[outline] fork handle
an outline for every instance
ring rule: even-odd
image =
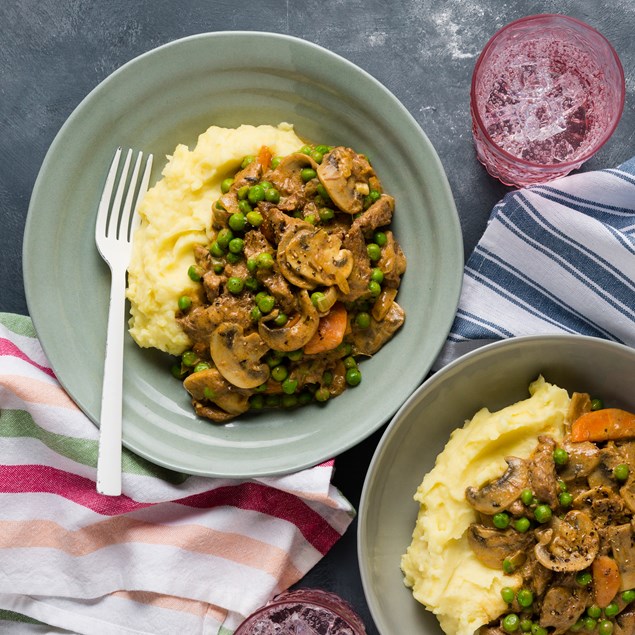
[[[111,286],[107,333],[101,406],[99,445],[96,488],[98,492],[105,495],[116,496],[121,494],[122,481],[121,470],[122,444],[122,409],[123,359],[125,308],[125,284],[126,266],[114,265],[111,269]]]

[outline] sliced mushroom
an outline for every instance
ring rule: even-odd
[[[523,489],[527,487],[529,475],[527,462],[519,457],[505,457],[508,468],[500,478],[485,485],[479,489],[470,486],[466,490],[466,499],[477,511],[487,514],[493,515],[509,507],[520,495]]]
[[[263,383],[268,379],[270,372],[268,365],[259,361],[269,348],[255,332],[245,336],[242,326],[231,322],[219,325],[212,334],[210,340],[210,351],[214,363],[223,377],[229,382],[235,386],[246,389],[253,388]]]
[[[585,512],[573,510],[567,513],[563,519],[554,518],[552,528],[543,534],[544,539],[537,544],[534,549],[537,560],[545,567],[556,572],[571,572],[580,571],[591,565],[599,550],[599,536],[593,522]]]
[[[288,352],[300,349],[311,339],[317,330],[319,322],[319,316],[306,290],[302,289],[299,293],[299,309],[295,317],[291,318],[286,326],[270,328],[266,319],[259,322],[258,329],[261,338],[268,347],[277,351]]]
[[[613,556],[618,565],[622,583],[621,590],[630,589],[635,588],[635,536],[632,525],[628,523],[608,528],[608,539],[612,550]]]
[[[553,635],[558,635],[565,632],[576,623],[585,610],[589,596],[589,589],[573,586],[552,586],[544,596],[539,622],[540,626],[544,628],[554,628]]]
[[[355,214],[362,211],[364,197],[369,191],[369,181],[374,172],[366,159],[349,148],[337,147],[325,155],[317,170],[318,177],[333,201],[342,211],[351,214]]]
[[[531,532],[523,533],[510,529],[504,531],[494,528],[485,527],[478,523],[473,523],[468,527],[467,536],[468,543],[475,555],[481,563],[490,568],[501,569],[505,559],[513,557],[517,554],[524,554],[536,540]]]
[[[303,191],[305,184],[302,178],[301,173],[302,169],[311,168],[317,172],[319,166],[309,155],[302,153],[292,153],[282,159],[276,168],[267,175],[268,180],[278,189],[283,196],[290,196],[297,195]]]
[[[300,227],[296,225],[289,228],[282,237],[278,246],[277,261],[282,275],[293,284],[301,288],[310,289],[320,286],[329,286],[336,285],[346,294],[349,290],[347,279],[353,269],[353,257],[349,250],[341,249],[341,239],[335,235],[331,235],[323,229],[318,229],[311,226],[307,227]]]
[[[388,308],[386,313],[380,321],[375,319],[374,314],[371,316],[370,325],[364,329],[354,326],[350,338],[354,354],[370,356],[377,352],[385,343],[391,339],[396,332],[403,324],[405,320],[405,312],[398,303],[393,301]]]
[[[228,420],[227,414],[232,418],[249,410],[249,400],[250,392],[230,384],[215,367],[193,373],[184,379],[184,386],[194,400],[209,410],[204,416],[217,421],[224,421]],[[211,406],[210,402],[216,405],[216,409]],[[222,412],[217,412],[218,408]]]

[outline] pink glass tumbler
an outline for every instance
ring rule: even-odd
[[[479,56],[473,73],[470,98],[473,134],[477,155],[490,174],[506,184],[519,187],[546,182],[565,175],[579,167],[602,147],[615,130],[623,111],[625,95],[624,73],[619,58],[608,40],[596,30],[577,19],[558,14],[542,14],[522,18],[509,24],[493,35]]]
[[[239,626],[233,635],[366,635],[366,631],[361,619],[348,603],[335,594],[319,589],[310,589],[303,588],[283,593],[249,617]]]

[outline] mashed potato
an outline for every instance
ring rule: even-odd
[[[570,400],[567,391],[546,382],[541,376],[528,387],[531,397],[494,413],[482,408],[463,428],[455,430],[432,471],[425,476],[414,497],[421,505],[411,543],[401,561],[405,584],[412,588],[414,597],[437,616],[444,631],[449,635],[471,635],[480,627],[503,613],[507,607],[499,594],[503,586],[517,587],[521,584],[520,576],[511,576],[485,566],[478,561],[468,545],[466,531],[475,518],[475,510],[466,502],[465,491],[469,485],[478,487],[500,476],[507,468],[504,457],[512,455],[526,459],[535,448],[538,434],[548,434],[558,441],[563,438],[565,418]]]
[[[162,178],[147,193],[140,206],[141,224],[134,237],[133,252],[128,275],[128,297],[131,303],[130,333],[139,346],[156,348],[177,356],[189,347],[190,341],[175,320],[178,297],[194,290],[197,284],[190,280],[187,274],[188,269],[194,262],[193,248],[197,244],[205,245],[210,242],[211,207],[221,194],[220,187],[222,180],[234,173],[245,156],[256,154],[261,146],[268,146],[275,155],[286,155],[298,150],[303,144],[291,125],[283,123],[276,127],[267,125],[257,126],[243,125],[233,130],[213,126],[199,136],[195,149],[190,150],[184,145],[178,145],[162,172]]]

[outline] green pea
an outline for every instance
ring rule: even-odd
[[[323,160],[323,154],[316,149],[312,151],[310,156],[311,156],[316,163],[321,164]]]
[[[274,319],[273,321],[276,326],[280,327],[284,326],[287,322],[288,320],[288,316],[284,313],[280,312]]]
[[[627,481],[629,474],[629,468],[628,464],[618,464],[613,470],[613,475],[617,481]]]
[[[620,611],[619,605],[615,602],[611,602],[604,608],[604,612],[606,617],[613,617],[617,615]]]
[[[304,355],[302,349],[298,349],[298,350],[287,352],[287,356],[290,361],[298,361],[302,359]]]
[[[213,269],[214,273],[219,274],[220,274],[224,271],[225,265],[221,262],[217,262],[219,261],[213,263]]]
[[[532,635],[548,635],[548,632],[546,628],[542,627],[539,624],[535,623],[533,625],[532,623],[531,631]]]
[[[531,631],[532,621],[528,618],[522,618],[520,622],[520,630],[527,633]]]
[[[265,396],[265,406],[271,408],[276,408],[280,406],[280,404],[281,400],[279,395],[275,394],[270,394]]]
[[[375,243],[381,247],[385,246],[387,243],[387,236],[385,232],[377,231],[374,234],[373,239]]]
[[[230,277],[226,283],[227,289],[233,294],[238,294],[242,292],[244,288],[244,279],[237,277]]]
[[[275,303],[275,299],[270,295],[264,295],[264,296],[256,300],[258,308],[260,309],[263,314],[268,314],[273,310]]]
[[[228,220],[229,227],[234,231],[244,231],[247,222],[245,213],[238,212],[231,215]]]
[[[180,380],[184,378],[184,373],[182,368],[180,364],[173,364],[170,368],[171,373],[175,378]]]
[[[278,167],[282,160],[282,157],[276,156],[274,156],[271,160],[271,165],[272,169],[274,169]]]
[[[598,624],[598,635],[611,635],[614,629],[614,625],[612,621],[608,620],[601,620]]]
[[[272,187],[265,191],[265,200],[272,203],[277,204],[280,200],[280,194],[278,190]]]
[[[227,249],[229,242],[235,237],[231,229],[223,228],[218,233],[216,237],[216,241],[223,250]]]
[[[233,264],[237,264],[241,259],[241,255],[232,252],[228,252],[225,257],[228,263]]]
[[[378,261],[381,257],[381,250],[380,246],[376,243],[369,243],[367,246],[367,254],[371,261]]]
[[[325,370],[322,376],[322,384],[326,386],[330,386],[332,384],[334,377],[332,372],[328,370]]]
[[[326,189],[322,183],[319,183],[316,187],[316,191],[319,196],[326,201],[330,201],[330,197],[327,190]]]
[[[358,328],[365,329],[369,328],[371,323],[371,318],[368,312],[358,312],[355,318],[355,323]]]
[[[501,596],[504,602],[510,604],[514,601],[515,595],[515,591],[510,587],[503,587],[500,591]]]
[[[586,612],[589,617],[596,619],[600,617],[602,612],[602,610],[598,605],[594,604],[588,607]]]
[[[188,269],[188,277],[192,280],[196,282],[200,281],[201,279],[201,275],[200,270],[197,266],[193,265],[191,265]]]
[[[368,196],[371,202],[372,203],[376,202],[381,196],[381,192],[375,189],[371,189]]]
[[[584,623],[584,629],[588,631],[594,631],[597,625],[597,620],[594,618],[588,616],[583,618],[582,619]]]
[[[246,219],[249,224],[254,227],[258,227],[262,224],[263,220],[262,214],[257,211],[251,211],[246,214]]]
[[[258,268],[263,269],[269,269],[273,268],[274,264],[274,260],[272,255],[267,252],[261,252],[256,258]]]
[[[224,256],[224,250],[218,242],[219,241],[214,241],[210,246],[209,250],[211,255],[217,258]]]
[[[325,387],[321,387],[317,389],[314,396],[315,396],[316,401],[320,402],[324,402],[328,400],[330,397],[330,391]]]
[[[250,203],[254,205],[261,201],[265,199],[265,189],[260,185],[258,184],[250,187],[248,193],[247,198]]]
[[[261,319],[263,315],[261,310],[260,310],[258,306],[254,306],[251,310],[250,313],[250,317],[252,321],[256,322]]]
[[[305,168],[301,170],[300,174],[301,178],[305,183],[317,177],[317,175],[316,171],[312,168]]]
[[[313,305],[317,308],[318,304],[325,296],[324,292],[316,291],[311,294],[310,298]]]
[[[557,483],[558,487],[561,492],[566,492],[568,488],[567,489],[567,484],[562,480],[558,480]]]
[[[569,630],[574,632],[578,632],[584,628],[584,621],[580,619],[571,626],[570,625]]]
[[[286,394],[286,393],[281,396],[281,403],[284,408],[292,408],[298,405],[298,397],[294,394]]]
[[[516,520],[512,523],[514,528],[521,533],[526,533],[529,529],[531,524],[529,519],[525,517],[521,517]]]
[[[296,392],[298,385],[298,380],[287,377],[283,380],[282,385],[282,390],[287,394],[293,394]]]
[[[221,182],[221,191],[224,193],[228,193],[230,189],[234,182],[234,179],[230,177],[225,179]]]
[[[266,362],[269,367],[272,368],[281,364],[283,360],[283,354],[273,350],[268,353],[265,359]]]
[[[318,211],[319,216],[322,221],[327,221],[332,219],[335,215],[335,213],[333,209],[326,207],[321,207]]]
[[[353,356],[347,356],[343,361],[345,369],[354,369],[358,367],[357,362]]]
[[[257,267],[257,262],[256,258],[248,258],[246,262],[246,265],[249,272],[253,274],[256,271]]]
[[[543,524],[549,521],[552,517],[552,512],[551,508],[547,505],[538,505],[534,511],[534,516],[537,522]]]
[[[510,613],[503,618],[501,624],[504,631],[510,633],[514,633],[519,629],[520,625],[520,620],[519,616],[513,613]]]
[[[242,170],[243,169],[244,169],[256,159],[253,155],[248,155],[243,158],[243,159],[240,166]]]
[[[572,505],[573,501],[573,496],[571,493],[567,492],[561,492],[558,497],[561,506],[564,507],[569,507]]]
[[[225,207],[222,201],[220,199],[215,202],[215,208],[219,210],[225,210]]]
[[[255,410],[261,410],[264,406],[264,396],[261,394],[257,394],[251,396],[249,400],[250,407]]]
[[[553,456],[555,464],[560,466],[565,465],[568,461],[569,456],[567,451],[563,448],[556,448],[553,453]]]
[[[241,213],[245,215],[245,216],[250,213],[253,209],[248,200],[240,200],[238,203],[238,207]]]
[[[244,246],[244,240],[241,238],[235,238],[230,241],[228,247],[230,252],[235,254],[239,254],[243,252]]]
[[[604,408],[604,404],[602,399],[596,398],[595,398],[591,400],[591,410],[599,410]]]
[[[304,217],[304,219],[305,221],[313,225],[315,225],[317,221],[317,218],[315,214],[311,213]]]
[[[244,185],[239,188],[237,192],[237,196],[239,200],[243,200],[246,199],[248,193],[249,187],[248,185]]]
[[[209,386],[205,386],[204,389],[204,397],[209,400],[211,401],[216,399],[217,395],[215,391],[211,388]]]
[[[371,272],[371,280],[376,282],[380,284],[384,281],[384,274],[382,270],[380,268],[376,267]]]
[[[587,571],[577,573],[575,579],[577,584],[582,587],[588,586],[592,581],[592,574]]]
[[[178,302],[178,307],[181,311],[185,311],[191,307],[192,301],[190,297],[186,295],[184,295],[179,297]]]
[[[635,600],[635,590],[631,589],[623,592],[621,596],[623,601],[626,603],[629,603]]]
[[[345,377],[346,383],[350,386],[358,386],[362,379],[361,371],[357,368],[351,368],[346,371]]]
[[[257,291],[260,285],[257,279],[250,276],[250,277],[246,278],[244,282],[245,284],[245,288],[253,292]]]
[[[495,527],[499,529],[505,529],[509,526],[510,522],[510,518],[508,514],[504,512],[500,512],[493,516],[492,521]]]
[[[514,572],[516,568],[511,559],[507,558],[503,559],[502,567],[505,574],[510,574]]]
[[[282,382],[286,379],[288,375],[288,371],[285,365],[276,365],[271,371],[271,377],[276,381]]]
[[[377,297],[381,292],[381,285],[377,282],[373,280],[371,280],[368,285],[368,288],[370,293],[372,297]]]
[[[195,373],[210,369],[210,364],[206,362],[199,362],[194,368]]]
[[[342,342],[336,349],[337,353],[341,356],[339,357],[345,357],[351,354],[352,349],[352,345],[350,343],[346,342]]]
[[[528,589],[520,589],[517,594],[517,600],[519,605],[524,608],[529,608],[533,604],[534,598],[533,593]]]
[[[184,365],[190,367],[194,366],[198,363],[199,359],[197,355],[192,351],[185,351],[182,355],[181,360]]]
[[[534,497],[532,492],[531,489],[526,488],[521,491],[520,498],[522,502],[526,505],[530,505],[532,502]]]
[[[309,145],[305,145],[300,148],[299,153],[310,155],[312,151],[312,147]]]
[[[264,180],[262,182],[261,180],[259,184],[265,191],[265,192],[269,189],[273,187],[271,182]]]

